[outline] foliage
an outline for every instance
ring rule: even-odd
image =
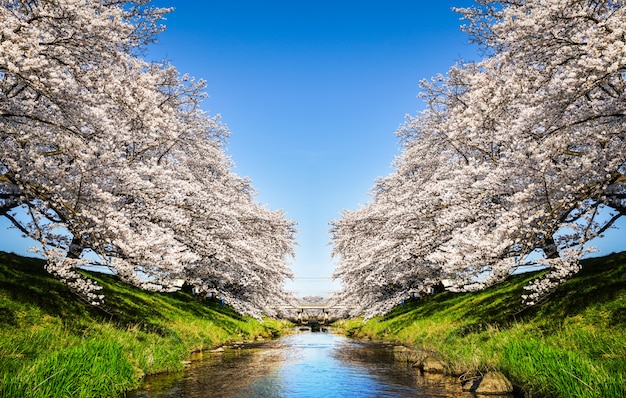
[[[626,252],[606,257],[584,260],[582,270],[575,276],[558,287],[548,300],[534,307],[523,307],[518,299],[525,286],[536,274],[513,275],[501,284],[476,292],[444,292],[421,300],[411,301],[395,308],[384,317],[374,318],[366,322],[355,320],[344,322],[343,326],[352,336],[394,340],[439,355],[455,374],[479,374],[491,370],[503,371],[527,397],[626,397],[626,316]]]
[[[261,322],[237,314],[232,308],[214,300],[206,300],[182,292],[170,293],[146,292],[126,284],[115,276],[88,274],[103,287],[108,301],[99,308],[84,304],[68,288],[44,271],[44,261],[0,253],[0,397],[75,397],[114,396],[135,387],[143,374],[183,370],[183,360],[188,359],[191,353],[236,341],[247,341],[262,337],[276,337],[287,323],[271,320]]]
[[[59,0],[41,2],[4,0],[0,1],[0,215],[9,219],[22,233],[38,241],[49,272],[94,305],[103,300],[97,284],[77,270],[94,258],[125,281],[148,290],[169,291],[182,279],[208,293],[218,295],[239,311],[258,316],[275,313],[270,304],[288,299],[283,287],[284,279],[292,275],[286,264],[294,242],[294,223],[284,218],[284,214],[253,203],[254,192],[249,181],[232,173],[222,145],[229,132],[217,117],[210,117],[199,108],[205,86],[166,63],[149,63],[138,56],[146,43],[153,42],[163,26],[158,23],[169,10],[149,7],[149,0],[109,1]]]
[[[333,222],[332,242],[340,263],[335,275],[343,280],[344,291],[340,297],[355,308],[352,314],[371,316],[388,311],[407,297],[419,295],[443,280],[451,290],[477,290],[501,282],[518,269],[528,264],[543,267],[548,271],[530,283],[521,295],[527,304],[537,303],[580,269],[579,260],[591,250],[587,242],[601,235],[626,213],[625,201],[626,41],[624,30],[626,7],[625,1],[529,0],[511,2],[480,0],[475,8],[457,9],[469,23],[464,27],[472,40],[480,45],[486,55],[481,62],[460,62],[446,73],[421,84],[426,111],[409,119],[397,132],[404,145],[394,173],[378,181],[372,192],[373,200],[358,210],[344,212],[342,218]]]

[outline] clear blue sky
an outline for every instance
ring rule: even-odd
[[[454,6],[470,6],[472,1],[373,0],[345,1],[340,0],[192,1],[157,0],[155,6],[176,8],[165,20],[167,30],[145,56],[154,60],[167,59],[182,72],[207,81],[209,97],[202,107],[212,114],[220,114],[232,132],[227,151],[235,163],[237,174],[250,177],[259,194],[257,200],[272,209],[281,209],[299,223],[298,245],[292,268],[298,277],[287,286],[301,295],[326,295],[340,286],[328,279],[334,268],[330,255],[328,223],[344,209],[354,209],[368,200],[368,192],[377,177],[391,173],[391,164],[399,149],[394,132],[408,114],[414,115],[424,107],[418,97],[420,80],[445,72],[457,61],[477,59],[476,50],[460,30],[460,16],[450,10]],[[0,248],[21,253],[29,243],[16,240],[0,219],[0,230],[4,236]]]
[[[475,49],[461,31],[459,17],[450,7],[472,5],[472,1],[365,0],[217,1],[198,2],[158,0],[155,5],[175,7],[165,22],[167,29],[148,56],[169,59],[180,71],[206,80],[208,96],[203,108],[214,114],[219,113],[232,132],[227,151],[235,163],[237,174],[250,177],[259,194],[258,201],[273,209],[282,209],[298,223],[296,255],[292,267],[298,278],[287,286],[301,295],[325,295],[340,286],[328,279],[334,268],[330,253],[328,223],[346,209],[353,209],[366,202],[375,178],[391,173],[391,164],[399,150],[394,132],[408,114],[415,115],[423,106],[418,97],[420,80],[445,71],[460,58],[474,58]]]

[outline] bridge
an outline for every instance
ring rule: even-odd
[[[342,318],[349,308],[344,306],[335,305],[313,304],[307,304],[303,305],[284,306],[279,309],[283,312],[285,318],[298,325],[303,326],[318,327],[322,325],[328,325]]]

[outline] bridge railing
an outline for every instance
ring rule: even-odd
[[[283,317],[301,325],[305,325],[310,323],[323,324],[327,324],[343,318],[343,315],[352,308],[347,306],[337,305],[305,304],[303,305],[287,305],[273,308],[285,315]]]

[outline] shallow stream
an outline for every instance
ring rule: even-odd
[[[457,383],[452,383],[453,379],[437,375],[423,375],[417,370],[393,360],[393,345],[363,342],[330,333],[318,332],[300,332],[270,342],[231,349],[218,353],[205,353],[201,359],[193,361],[183,373],[147,376],[139,390],[129,394],[128,398],[185,398],[218,397],[226,398],[263,397],[407,397],[433,398],[438,397],[474,397],[469,393],[462,393]]]

